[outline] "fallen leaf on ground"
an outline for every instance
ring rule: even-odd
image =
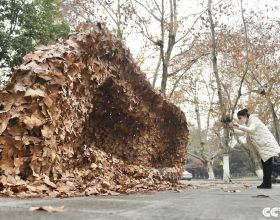
[[[39,89],[35,89],[29,88],[25,93],[24,97],[30,96],[33,97],[45,97],[45,95],[44,91],[43,91]]]
[[[256,198],[268,198],[269,196],[270,195],[260,194],[259,195],[253,196],[251,197]]]
[[[248,188],[252,186],[253,185],[247,184],[242,185],[246,188]]]
[[[241,192],[240,190],[236,189],[226,189],[222,188],[222,189],[224,192],[228,192],[232,193]]]
[[[89,188],[88,188],[85,190],[85,194],[86,196],[95,195],[99,194],[99,191],[95,188],[97,187],[91,187]]]
[[[46,176],[44,180],[44,183],[49,186],[53,188],[57,188],[56,184],[50,181],[48,176]]]
[[[181,192],[182,190],[175,188],[174,191],[177,192]]]
[[[57,212],[61,212],[65,211],[64,206],[57,207],[49,206],[41,206],[39,207],[30,207],[30,209],[28,210],[33,211],[43,211],[52,213]]]
[[[121,194],[120,193],[113,191],[109,191],[108,189],[108,195],[116,196]]]

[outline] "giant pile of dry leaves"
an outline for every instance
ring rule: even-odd
[[[180,177],[184,164],[188,139],[188,129],[184,114],[179,109],[153,90],[140,69],[135,63],[128,49],[101,24],[92,25],[81,25],[79,31],[71,34],[64,42],[53,45],[38,47],[36,51],[25,55],[23,64],[13,73],[10,83],[0,91],[0,194],[5,195],[23,197],[37,197],[43,196],[64,197],[82,195],[116,195],[120,193],[148,190],[160,190],[173,188]]]

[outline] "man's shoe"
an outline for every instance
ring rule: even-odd
[[[264,184],[262,183],[261,185],[257,186],[257,188],[262,189],[271,189],[272,188],[271,184]]]

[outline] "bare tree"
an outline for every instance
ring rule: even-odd
[[[246,22],[244,16],[243,2],[241,1],[241,14],[244,30],[245,52],[245,67],[242,72],[237,92],[230,92],[228,88],[224,83],[219,72],[219,69],[217,59],[217,50],[218,52],[216,38],[215,26],[212,13],[212,0],[208,0],[208,12],[210,25],[211,35],[211,42],[212,40],[211,49],[211,54],[212,66],[215,77],[218,93],[218,98],[220,110],[222,126],[223,129],[222,134],[222,146],[224,154],[223,158],[224,162],[223,171],[224,169],[223,177],[224,181],[230,181],[229,158],[228,154],[229,154],[230,129],[227,123],[231,122],[234,116],[234,113],[237,107],[239,100],[242,95],[242,90],[244,83],[246,77],[249,69],[249,42]],[[237,95],[232,99],[230,93]]]
[[[183,42],[184,40],[191,32],[192,27],[196,24],[199,18],[204,11],[194,14],[183,17],[178,18],[178,0],[160,0],[147,1],[131,0],[135,10],[134,12],[137,17],[138,15],[138,21],[137,23],[140,28],[143,35],[157,47],[159,56],[155,70],[153,76],[153,80],[152,84],[154,88],[161,70],[161,78],[160,91],[165,97],[167,93],[167,87],[168,79],[175,74],[180,73],[179,71],[175,73],[170,71],[170,67],[171,61],[174,56],[172,54],[174,51],[175,46],[178,46],[178,44]],[[183,27],[179,27],[179,23],[181,24],[191,16],[198,16],[194,20],[189,29],[184,30]],[[150,19],[144,19],[141,15],[141,11],[135,9],[141,7],[150,17]],[[156,23],[157,29],[153,30]],[[148,24],[153,23],[152,27]],[[179,30],[181,31],[178,37]],[[182,67],[182,71],[185,71]]]
[[[224,181],[228,181],[230,180],[229,159],[229,135],[230,131],[229,128],[226,123],[228,118],[227,111],[224,102],[222,84],[220,76],[218,69],[217,58],[217,47],[216,40],[215,25],[213,20],[212,11],[212,0],[208,0],[208,11],[210,23],[211,35],[212,42],[211,49],[212,65],[213,71],[216,81],[218,93],[218,96],[220,111],[222,118],[223,134],[222,143],[222,147],[224,152],[223,161],[224,161],[223,166],[223,179]]]
[[[64,15],[68,20],[72,27],[76,27],[80,22],[88,22],[93,23],[97,21],[99,22],[102,21],[107,23],[112,29],[115,33],[118,38],[124,39],[132,32],[133,26],[131,21],[132,17],[132,8],[128,1],[120,0],[114,1],[112,0],[63,0],[63,11]]]
[[[213,110],[216,105],[215,100],[216,88],[212,85],[213,75],[210,71],[209,75],[205,73],[203,75],[201,71],[204,71],[204,67],[202,64],[206,61],[201,60],[194,69],[190,70],[190,74],[182,78],[179,88],[182,90],[173,93],[173,100],[178,103],[187,103],[194,107],[194,111],[195,125],[191,127],[191,139],[189,147],[188,154],[189,155],[196,158],[200,160],[207,171],[210,179],[216,179],[213,171],[213,163],[216,158],[220,155],[220,144],[218,139],[213,131],[212,126],[210,122],[216,117],[216,112],[215,114]],[[205,127],[202,123],[202,117],[206,118],[206,124]],[[184,97],[177,96],[177,94],[184,94]]]

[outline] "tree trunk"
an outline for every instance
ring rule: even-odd
[[[166,92],[168,75],[168,69],[172,51],[176,42],[175,40],[177,31],[177,4],[176,0],[170,0],[170,13],[169,24],[168,37],[168,41],[167,50],[165,54],[163,54],[162,59],[163,70],[162,73],[161,90],[160,90],[163,95],[166,96]],[[162,20],[162,24],[161,28],[165,28],[163,24],[165,23]]]
[[[157,66],[154,73],[153,81],[152,85],[154,89],[155,88],[158,75],[159,70],[161,63],[161,55],[160,55],[157,65]]]
[[[218,92],[219,103],[221,116],[222,116],[223,135],[222,142],[222,147],[224,151],[225,156],[223,157],[224,163],[223,167],[224,173],[223,180],[227,182],[230,180],[229,161],[228,153],[229,145],[229,130],[227,124],[225,123],[227,116],[226,112],[226,108],[224,104],[224,101],[222,93],[222,84],[218,70],[217,57],[216,44],[215,27],[213,19],[212,14],[211,8],[212,0],[208,0],[208,12],[209,16],[211,33],[212,43],[212,52],[211,50],[212,58],[212,62],[213,70],[217,86]]]
[[[223,181],[228,182],[230,181],[230,175],[229,160],[229,156],[228,154],[224,154],[223,157]]]
[[[208,177],[209,175],[208,179],[211,180],[215,180],[215,176],[213,171],[213,167],[211,161],[208,161],[207,163],[207,167]]]
[[[166,62],[165,61],[164,59],[163,62],[163,68],[162,75],[161,88],[161,92],[165,97],[166,93],[167,82],[168,74],[168,66]]]
[[[274,106],[269,97],[267,97],[267,101],[269,105],[272,115],[273,122],[273,126],[276,140],[277,140],[278,144],[280,143],[279,125],[279,120],[275,111]]]
[[[120,10],[121,6],[120,4],[120,0],[118,0],[118,8],[116,18],[117,16],[116,20],[117,22],[116,26],[117,24],[117,37],[122,40],[123,40],[123,31],[121,27],[121,14]]]

